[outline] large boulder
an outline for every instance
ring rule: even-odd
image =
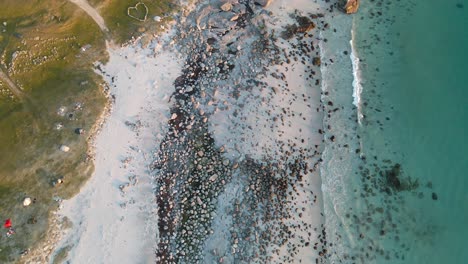
[[[228,3],[224,3],[220,8],[222,8],[220,9],[226,12],[231,11],[232,7],[233,7],[231,3],[227,2]]]
[[[360,2],[360,0],[343,0],[343,9],[345,13],[350,14],[356,13],[358,10]]]
[[[272,1],[273,0],[255,0],[254,3],[262,6],[263,7],[267,7]]]

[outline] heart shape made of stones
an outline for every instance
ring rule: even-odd
[[[134,6],[128,7],[127,12],[128,16],[142,22],[145,22],[147,18],[148,12],[148,8],[143,2],[139,2]]]

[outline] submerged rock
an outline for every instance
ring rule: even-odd
[[[388,186],[396,190],[401,190],[402,188],[402,184],[400,180],[401,165],[399,164],[395,164],[395,165],[385,173],[386,179]]]

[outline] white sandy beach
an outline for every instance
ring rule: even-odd
[[[73,227],[67,231],[57,248],[71,246],[68,259],[73,263],[154,263],[154,255],[156,240],[156,212],[152,182],[149,165],[153,158],[153,153],[160,143],[163,131],[169,117],[169,105],[168,100],[173,88],[172,83],[180,72],[180,63],[171,51],[165,47],[164,51],[154,49],[154,44],[144,49],[135,44],[121,48],[109,47],[110,61],[102,67],[102,73],[110,88],[110,94],[115,97],[111,112],[95,142],[95,173],[78,195],[71,199],[63,202],[59,214],[68,217],[73,223]]]

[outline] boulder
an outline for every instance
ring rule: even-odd
[[[350,14],[356,13],[358,10],[360,2],[359,0],[343,0],[343,9],[345,13]]]
[[[315,23],[310,20],[309,18],[302,16],[298,16],[296,19],[298,23],[297,32],[295,33],[305,33],[315,28]]]
[[[75,131],[75,133],[79,135],[83,135],[85,132],[86,131],[82,128],[76,128]]]
[[[226,3],[225,3],[220,7],[221,9],[222,10],[226,12],[231,11],[232,7],[232,4],[228,2]]]
[[[226,31],[230,30],[235,27],[237,23],[232,20],[235,16],[236,15],[232,12],[222,12],[218,13],[214,13],[209,16],[205,23],[207,28],[218,29],[222,29]]]
[[[318,57],[314,57],[312,63],[314,66],[320,66],[321,64],[321,59]]]
[[[23,202],[23,206],[27,207],[28,206],[32,203],[32,202],[31,198],[27,197],[28,198],[25,198]]]
[[[267,7],[272,1],[273,0],[255,0],[254,3],[262,6],[263,7]]]

